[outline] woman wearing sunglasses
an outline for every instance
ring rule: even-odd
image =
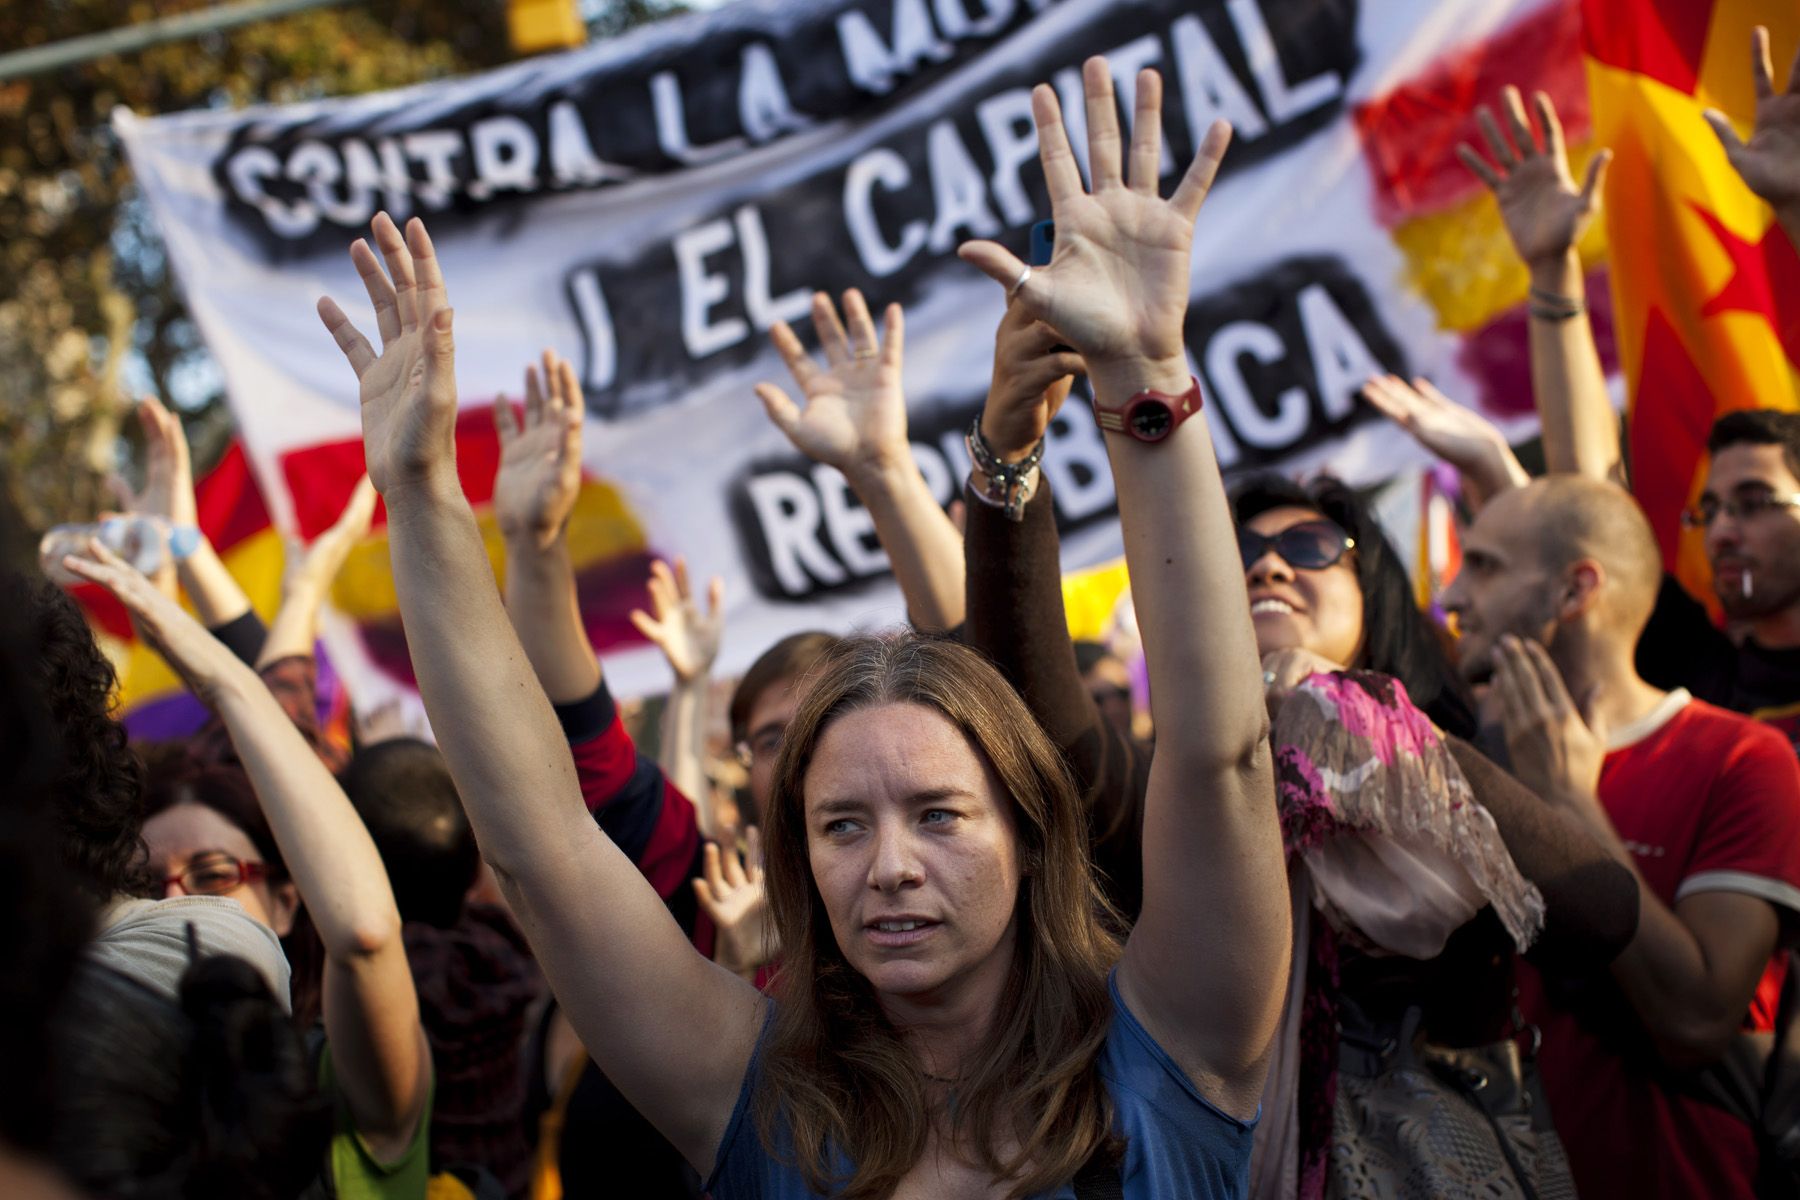
[[[1400,559],[1360,496],[1335,479],[1304,485],[1263,475],[1238,486],[1231,501],[1274,732],[1296,908],[1295,983],[1263,1106],[1251,1194],[1261,1197],[1317,1196],[1353,1175],[1387,1182],[1394,1196],[1522,1195],[1567,1177],[1556,1148],[1538,1136],[1542,1113],[1523,1103],[1473,1132],[1486,1139],[1485,1178],[1456,1145],[1458,1118],[1481,1111],[1428,1088],[1410,1088],[1423,1102],[1411,1112],[1395,1107],[1397,1049],[1501,1047],[1513,1031],[1513,956],[1527,944],[1535,961],[1606,961],[1635,931],[1636,905],[1630,877],[1588,839],[1461,739],[1475,734],[1474,708],[1446,653],[1442,635],[1419,609]],[[1062,609],[1050,473],[997,485],[978,468],[970,480],[965,547],[968,587],[966,637],[1000,665],[1074,766],[1087,803],[1094,853],[1122,910],[1133,915],[1141,884],[1128,868],[1139,852],[1150,749],[1109,727],[1082,684]],[[1029,458],[1067,392],[1069,361],[1053,331],[1036,329],[1014,308],[1002,321],[979,449],[1003,464]],[[1409,834],[1383,842],[1420,853],[1347,862],[1324,841],[1365,848],[1402,825]],[[1368,764],[1373,786],[1352,797],[1314,786],[1319,778],[1343,778]],[[1332,921],[1319,920],[1310,864],[1324,855]],[[1006,490],[1028,494],[1016,521],[988,496]],[[1374,911],[1390,903],[1397,919],[1383,925]],[[1312,771],[1328,761],[1339,773]],[[1335,1094],[1330,1105],[1305,1100]]]

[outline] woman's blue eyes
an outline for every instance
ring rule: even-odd
[[[956,819],[957,814],[950,810],[930,809],[921,814],[921,824],[942,826],[950,823]],[[829,822],[824,828],[824,833],[830,836],[834,836],[849,832],[858,823],[850,818],[841,818]]]

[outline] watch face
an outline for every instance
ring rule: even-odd
[[[1128,419],[1132,435],[1142,441],[1159,441],[1168,435],[1173,425],[1172,414],[1167,404],[1159,400],[1146,399],[1133,407]]]

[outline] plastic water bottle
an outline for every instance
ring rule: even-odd
[[[68,586],[85,582],[81,577],[73,575],[62,564],[66,556],[84,557],[90,540],[95,538],[137,571],[147,576],[157,573],[168,559],[169,524],[161,518],[148,516],[111,516],[99,522],[58,525],[45,532],[39,546],[40,564],[46,576],[60,585]]]

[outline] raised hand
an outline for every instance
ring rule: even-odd
[[[1604,729],[1596,727],[1597,719],[1578,708],[1546,650],[1535,642],[1509,635],[1501,638],[1494,649],[1495,669],[1493,688],[1498,697],[1513,775],[1541,797],[1582,811],[1597,807],[1597,785],[1606,751]]]
[[[1491,499],[1497,492],[1529,482],[1529,477],[1498,428],[1473,410],[1450,399],[1424,378],[1415,379],[1410,385],[1398,376],[1372,376],[1363,387],[1361,395],[1378,411],[1398,425],[1425,449],[1454,467],[1482,492],[1482,499]]]
[[[509,398],[499,397],[493,408],[501,449],[500,466],[495,480],[493,502],[495,517],[503,536],[509,541],[529,537],[539,550],[548,548],[562,531],[579,493],[581,478],[581,443],[584,406],[579,382],[572,364],[548,349],[543,352],[541,382],[537,367],[526,368],[524,417],[522,426]]]
[[[1465,143],[1457,147],[1458,158],[1494,192],[1505,227],[1522,261],[1529,267],[1553,263],[1566,255],[1599,210],[1602,185],[1612,152],[1606,149],[1595,154],[1578,189],[1570,171],[1562,129],[1547,93],[1535,92],[1533,103],[1542,133],[1541,140],[1532,130],[1518,89],[1509,86],[1502,92],[1502,105],[1511,139],[1502,131],[1491,110],[1483,105],[1476,114],[1497,166],[1489,164],[1476,149]]]
[[[336,522],[303,550],[296,545],[290,547],[283,589],[288,598],[304,593],[322,597],[338,574],[350,552],[369,533],[378,496],[370,478],[365,474],[359,481]]]
[[[746,833],[747,854],[741,858],[734,847],[723,847],[710,842],[705,846],[702,877],[692,880],[698,902],[716,926],[715,962],[740,975],[753,976],[756,970],[776,958],[778,942],[767,902],[759,831],[753,826]]]
[[[320,298],[317,311],[359,379],[365,457],[369,478],[384,497],[393,488],[422,483],[455,484],[455,424],[457,412],[452,319],[442,274],[424,223],[416,217],[409,222],[404,237],[384,211],[371,222],[373,235],[387,264],[387,274],[366,240],[358,239],[349,251],[375,309],[382,350],[378,355],[331,297]]]
[[[197,511],[189,445],[180,419],[152,395],[139,398],[137,414],[144,433],[146,450],[145,481],[142,490],[133,493],[116,475],[109,482],[126,510],[133,515],[158,517],[172,525],[196,525]]]
[[[803,408],[773,383],[759,383],[755,390],[770,419],[799,451],[814,461],[835,467],[847,475],[889,467],[909,455],[905,399],[901,379],[903,352],[903,316],[899,304],[890,304],[884,312],[884,328],[879,339],[868,306],[859,290],[844,293],[842,321],[829,296],[821,291],[813,296],[813,319],[827,363],[823,369],[809,356],[789,325],[780,321],[771,331],[771,341],[789,368],[805,402]]]
[[[1033,317],[1054,328],[1095,372],[1115,361],[1146,358],[1169,366],[1185,378],[1182,325],[1190,293],[1190,255],[1194,223],[1230,140],[1230,125],[1218,120],[1204,135],[1196,158],[1167,202],[1158,196],[1162,93],[1161,76],[1147,68],[1138,77],[1128,173],[1121,168],[1121,137],[1111,75],[1105,60],[1095,56],[1083,65],[1092,193],[1085,191],[1053,88],[1041,84],[1033,91],[1032,106],[1056,229],[1054,254],[1048,267],[1030,268],[1004,247],[985,240],[961,245],[959,255],[1010,290],[1008,295]]]
[[[1023,459],[1042,437],[1069,394],[1073,375],[1085,370],[1079,355],[1065,348],[1063,337],[1020,305],[1008,305],[997,330],[992,379],[982,418],[982,435],[1003,462]]]
[[[707,609],[703,613],[692,592],[685,560],[678,557],[673,567],[661,560],[654,561],[648,586],[654,614],[634,609],[629,616],[636,629],[662,650],[678,682],[686,684],[706,675],[717,655],[723,631],[723,579],[715,575],[709,583]]]
[[[1741,140],[1727,117],[1716,109],[1708,109],[1704,115],[1722,143],[1730,163],[1754,193],[1772,205],[1790,229],[1800,227],[1800,52],[1796,53],[1784,92],[1775,91],[1768,28],[1759,25],[1753,30],[1752,67],[1756,97],[1753,133],[1748,143]]]
[[[106,588],[125,606],[140,637],[169,664],[194,694],[210,705],[219,685],[231,672],[245,669],[234,654],[154,584],[94,538],[83,556],[67,556],[61,565],[71,573]]]

